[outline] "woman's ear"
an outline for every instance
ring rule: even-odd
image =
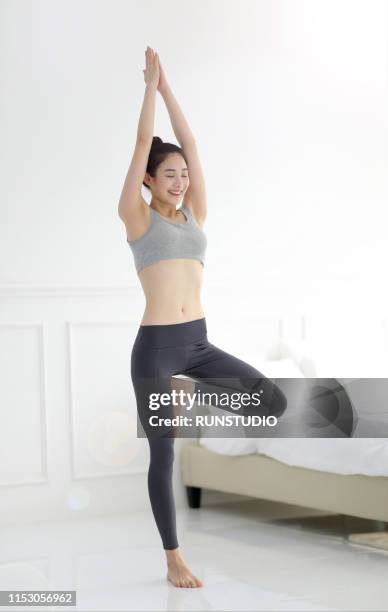
[[[150,187],[150,175],[146,172],[144,177],[143,182],[147,184],[148,187]]]

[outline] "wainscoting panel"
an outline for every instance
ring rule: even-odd
[[[44,327],[41,323],[16,323],[0,324],[0,399],[2,408],[1,412],[0,441],[0,462],[1,466],[0,487],[15,485],[23,486],[47,482],[47,430],[45,370]]]

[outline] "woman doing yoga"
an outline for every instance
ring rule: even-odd
[[[207,213],[205,184],[194,137],[178,104],[167,82],[157,53],[148,46],[145,53],[146,67],[143,71],[146,87],[138,127],[135,149],[119,200],[119,216],[125,225],[128,243],[132,250],[137,273],[146,298],[146,306],[131,353],[131,375],[136,398],[138,414],[148,440],[150,451],[148,486],[151,507],[166,555],[167,565],[167,580],[177,587],[199,587],[204,585],[187,567],[178,543],[172,480],[174,455],[174,439],[162,426],[156,434],[149,428],[147,398],[141,382],[146,378],[159,377],[164,381],[179,373],[198,380],[213,377],[235,377],[242,383],[239,388],[251,392],[255,389],[264,389],[271,398],[269,409],[271,415],[282,416],[288,402],[282,391],[254,367],[208,342],[206,322],[200,299],[207,239],[203,229]],[[162,142],[160,138],[153,137],[155,104],[157,90],[164,99],[179,146]],[[143,199],[141,190],[143,184],[151,191],[150,205]],[[175,208],[182,199],[181,208]]]

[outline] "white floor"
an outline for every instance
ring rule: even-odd
[[[139,610],[270,610],[274,611],[331,610],[388,610],[388,552],[351,545],[346,540],[346,533],[375,530],[374,522],[339,517],[285,518],[287,506],[253,501],[178,511],[179,544],[190,567],[205,582],[202,589],[177,589],[165,580],[165,556],[151,513],[102,519],[91,519],[68,523],[37,524],[33,526],[2,528],[0,548],[0,590],[77,590],[77,610],[135,611]],[[5,609],[25,609],[14,607]],[[65,608],[45,608],[41,610]]]

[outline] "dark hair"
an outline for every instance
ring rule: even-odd
[[[160,137],[154,136],[153,138],[151,147],[148,159],[146,171],[150,176],[155,177],[158,166],[167,158],[169,154],[175,153],[179,153],[184,159],[187,165],[187,160],[182,149],[178,146],[172,143],[165,142],[164,143]],[[149,189],[151,188],[143,181],[143,185]]]

